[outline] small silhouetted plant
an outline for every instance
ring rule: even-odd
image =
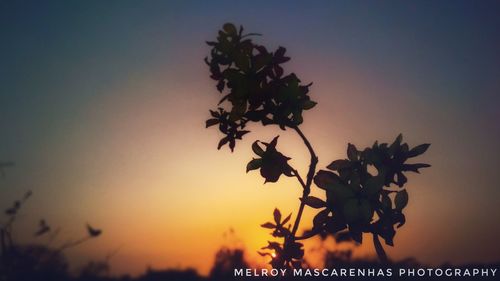
[[[2,254],[8,252],[10,247],[14,247],[14,244],[12,236],[13,229],[13,225],[22,207],[25,203],[32,195],[32,191],[27,191],[22,198],[13,202],[11,207],[7,208],[4,212],[7,217],[6,223],[0,223],[0,237]],[[81,244],[93,238],[99,237],[103,231],[86,224],[86,234],[78,239],[68,241],[57,247],[57,251],[63,251]],[[51,234],[51,228],[44,218],[39,220],[39,222],[36,230],[33,236],[38,237]],[[58,228],[49,239],[49,245],[59,233],[60,229]]]
[[[22,198],[14,201],[11,206],[4,210],[6,221],[0,224],[0,280],[62,280],[67,279],[67,270],[68,266],[62,251],[75,247],[101,235],[102,231],[87,224],[86,229],[86,234],[80,238],[68,241],[57,247],[49,247],[61,229],[58,228],[53,232],[50,226],[45,219],[40,219],[36,229],[33,233],[35,238],[50,236],[47,245],[37,244],[24,244],[16,243],[13,233],[14,224],[23,206],[32,195],[32,191],[27,191]]]
[[[109,275],[111,267],[110,264],[111,259],[118,254],[122,246],[120,246],[115,249],[111,251],[101,260],[94,261],[90,261],[81,268],[79,276],[81,280],[102,280],[101,278],[105,277],[105,276]]]
[[[206,127],[217,126],[224,136],[219,142],[218,149],[226,145],[233,151],[237,141],[250,132],[244,128],[250,122],[260,123],[264,126],[276,125],[282,130],[290,129],[296,132],[303,141],[310,154],[310,161],[308,173],[304,179],[288,162],[289,158],[277,150],[278,135],[269,142],[255,141],[252,145],[252,149],[256,156],[247,164],[246,171],[259,170],[265,182],[277,182],[282,175],[296,178],[303,191],[298,211],[293,224],[290,224],[291,214],[284,218],[278,209],[274,210],[273,221],[260,225],[272,230],[272,236],[283,240],[279,242],[269,242],[260,254],[271,257],[271,265],[276,268],[299,267],[304,255],[303,244],[298,241],[318,235],[333,235],[339,239],[352,239],[358,243],[362,243],[362,233],[372,233],[374,246],[381,261],[387,261],[387,257],[379,239],[380,236],[387,245],[393,246],[393,239],[397,229],[405,223],[404,209],[408,202],[408,192],[403,188],[407,180],[404,172],[419,172],[420,168],[431,167],[427,163],[408,164],[406,160],[423,154],[428,148],[430,144],[423,144],[410,149],[408,144],[402,142],[402,134],[398,136],[392,144],[374,142],[373,146],[360,150],[350,143],[347,147],[347,158],[334,161],[323,170],[316,172],[318,158],[311,144],[299,127],[303,122],[303,112],[314,108],[316,104],[309,96],[310,83],[305,85],[294,73],[285,74],[282,64],[290,60],[283,46],[271,53],[267,48],[252,41],[251,37],[259,34],[244,34],[242,26],[238,29],[232,24],[226,23],[218,33],[216,41],[206,43],[212,47],[209,58],[204,59],[210,70],[210,77],[217,81],[216,89],[223,95],[215,110],[210,110],[211,118],[206,121]],[[313,227],[300,237],[297,232],[303,211],[306,206],[319,210],[313,220]],[[326,201],[309,195],[313,182],[319,188],[325,191]]]

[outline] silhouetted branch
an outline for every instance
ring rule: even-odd
[[[293,176],[295,176],[298,180],[300,184],[301,184],[304,189],[306,189],[306,183],[305,183],[300,175],[297,170],[293,169],[292,172]]]
[[[321,229],[311,229],[313,230],[309,231],[303,235],[301,236],[297,236],[296,235],[295,240],[305,240],[313,237],[320,233],[321,233]]]
[[[56,251],[57,252],[61,252],[69,248],[71,248],[79,245],[91,239],[93,237],[89,236],[87,236],[78,240],[72,241],[67,242],[59,247]]]
[[[388,262],[388,259],[384,249],[383,248],[377,234],[374,233],[373,236],[373,240],[376,251],[377,254],[381,262],[386,263]]]
[[[311,184],[314,177],[316,166],[318,162],[318,157],[317,157],[313,148],[306,136],[303,133],[298,126],[293,127],[293,128],[299,135],[308,149],[311,156],[311,160],[309,170],[307,175],[307,179],[306,186],[310,189]],[[309,192],[309,191],[310,190],[306,191]]]
[[[314,177],[317,163],[318,159],[312,146],[307,138],[303,133],[298,126],[294,126],[293,128],[298,134],[301,138],[306,146],[311,156],[310,163],[305,185],[304,186],[303,182],[301,178],[297,177],[301,183],[304,189],[303,191],[303,195],[302,199],[305,199],[309,195],[310,191],[311,184]],[[296,218],[294,224],[291,235],[294,238],[296,233],[297,232],[305,205],[305,201],[301,200],[298,213]]]

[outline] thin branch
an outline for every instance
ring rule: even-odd
[[[61,252],[69,248],[71,248],[79,245],[91,239],[93,237],[91,236],[87,236],[78,240],[68,242],[59,247],[56,252]]]
[[[300,184],[301,184],[304,189],[306,188],[306,184],[305,183],[300,175],[297,170],[292,168],[292,172],[293,176],[295,176],[298,180]]]
[[[321,229],[319,228],[315,229],[314,229],[301,236],[299,236],[295,237],[295,240],[305,240],[313,237],[320,233],[321,233]]]
[[[59,227],[57,228],[56,229],[56,230],[51,233],[48,239],[48,242],[46,244],[47,247],[51,245],[52,243],[56,238],[59,234],[61,230]]]
[[[122,244],[119,246],[114,250],[108,253],[105,257],[105,261],[108,262],[112,259],[111,258],[115,256],[120,251],[124,244]]]
[[[304,199],[308,196],[310,192],[310,188],[313,180],[316,168],[316,165],[318,161],[318,157],[316,155],[312,146],[307,138],[299,128],[298,126],[291,127],[296,131],[303,141],[307,148],[311,156],[310,163],[305,185],[301,183],[303,186],[303,194],[302,199]],[[305,207],[305,200],[301,200],[298,213],[294,223],[293,228],[290,236],[294,239],[299,226],[303,211]]]
[[[304,200],[301,200],[301,202],[297,216],[294,223],[291,235],[293,237],[295,237],[296,231],[297,233],[298,228],[301,218],[305,205]]]
[[[293,128],[299,135],[308,149],[311,156],[311,160],[308,173],[307,176],[307,180],[306,185],[309,190],[315,173],[316,165],[318,162],[318,158],[312,146],[307,138],[303,133],[298,126],[293,127]]]
[[[381,243],[377,234],[373,233],[373,240],[376,252],[379,258],[382,263],[386,264],[388,263],[388,259],[384,249]]]

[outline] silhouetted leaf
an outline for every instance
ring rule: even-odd
[[[387,194],[383,194],[382,197],[381,203],[384,208],[388,209],[392,209],[392,202],[390,198]]]
[[[46,233],[50,231],[50,227],[49,227],[44,219],[41,219],[39,223],[39,227],[37,231],[36,231],[34,235],[37,236],[41,236]]]
[[[220,116],[220,113],[216,111],[212,110],[209,110],[210,113],[212,117],[217,118],[221,117]]]
[[[235,133],[235,137],[238,139],[242,139],[242,137],[246,134],[250,132],[251,131],[242,130],[240,131],[239,131]]]
[[[219,119],[210,119],[206,120],[206,128],[210,127],[211,126],[215,125],[219,123]]]
[[[281,211],[280,213],[279,209],[275,208],[273,214],[274,219],[276,223],[277,224],[279,225],[281,221]]]
[[[326,221],[327,221],[329,217],[328,216],[330,212],[330,210],[326,209],[323,210],[317,213],[313,219],[313,229],[321,228]]]
[[[408,201],[408,194],[405,188],[396,194],[395,199],[395,208],[400,211],[407,205]]]
[[[426,168],[431,166],[432,165],[422,163],[419,163],[415,164],[404,164],[402,165],[402,169],[405,171],[411,171],[416,173],[420,173],[418,169],[422,168]]]
[[[261,256],[266,257],[267,256],[272,257],[271,253],[267,253],[258,251],[256,252]]]
[[[280,252],[282,251],[281,245],[280,244],[276,242],[268,241],[268,245],[261,248],[262,249],[266,249],[273,250],[279,253]]]
[[[431,144],[423,144],[418,146],[417,146],[410,150],[407,154],[407,156],[408,158],[415,157],[422,154],[426,152],[430,145]]]
[[[304,110],[308,110],[313,108],[317,103],[313,101],[309,100],[307,100],[303,103],[302,107]]]
[[[283,173],[287,176],[292,176],[292,170],[287,161],[291,159],[291,158],[285,156],[276,150],[277,141],[279,136],[277,136],[269,143],[261,142],[266,146],[266,150],[264,152],[262,156],[262,166],[260,170],[261,175],[265,178],[265,183],[270,182],[276,182]]]
[[[327,190],[329,185],[341,183],[341,182],[340,178],[336,174],[329,171],[321,170],[320,169],[314,178],[314,182],[318,187],[322,189]]]
[[[280,78],[283,74],[284,71],[283,68],[278,65],[275,65],[274,67],[274,71],[277,78]]]
[[[255,170],[261,168],[262,164],[262,159],[253,159],[247,164],[246,171],[247,173],[252,170]]]
[[[264,150],[259,146],[258,141],[256,141],[252,144],[252,148],[253,152],[259,156],[263,156],[264,154]]]
[[[339,204],[339,207],[350,198],[354,197],[355,193],[353,189],[343,183],[337,175],[330,171],[320,170],[317,174],[314,179],[315,184],[319,187],[327,191],[327,196],[328,202],[335,204]]]
[[[229,139],[228,137],[225,137],[220,140],[217,148],[219,149],[224,145],[227,143],[228,143]]]
[[[312,196],[308,196],[307,198],[301,199],[306,205],[316,209],[326,207],[326,202],[316,197]]]
[[[235,145],[235,141],[234,138],[229,140],[229,146],[232,153],[234,150]]]
[[[281,46],[278,46],[280,47],[276,50],[275,55],[277,57],[283,57],[286,51],[286,48],[285,48]]]
[[[347,155],[350,161],[355,161],[357,160],[357,156],[358,152],[356,148],[353,144],[349,143],[348,146],[347,151]]]
[[[395,151],[400,147],[402,140],[403,137],[402,134],[399,134],[396,138],[394,142],[390,145],[389,149],[389,153],[390,155],[394,155]]]
[[[290,213],[281,223],[281,225],[285,225],[290,219],[292,214]]]
[[[271,149],[276,147],[278,138],[279,138],[279,136],[275,136],[277,137],[274,137],[272,141],[267,145],[268,149]]]
[[[385,226],[379,234],[384,240],[386,244],[386,245],[393,246],[394,246],[393,239],[395,235],[395,231],[392,225],[387,225],[389,226]]]
[[[87,225],[87,230],[90,237],[96,237],[102,234],[102,230],[98,229],[96,229],[92,227],[88,224]]]
[[[225,86],[225,84],[224,80],[219,80],[219,81],[216,86],[217,90],[222,93],[223,90]],[[223,100],[219,102],[219,104],[222,103]],[[226,95],[225,99],[227,97]]]
[[[399,187],[403,187],[406,182],[407,182],[407,178],[402,172],[398,172],[396,175],[396,183]]]
[[[265,228],[272,229],[276,228],[276,225],[270,222],[269,222],[262,224],[261,227]]]
[[[336,171],[340,169],[347,168],[349,168],[351,165],[349,160],[336,160],[331,163],[331,164],[327,166],[328,169]]]
[[[235,35],[237,34],[237,30],[235,26],[231,23],[227,23],[223,25],[223,28],[225,32],[231,35]]]

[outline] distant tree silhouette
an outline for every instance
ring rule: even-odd
[[[298,211],[293,224],[290,224],[291,214],[284,218],[278,209],[274,210],[273,221],[261,225],[272,230],[272,236],[281,239],[281,242],[269,242],[259,254],[271,257],[271,265],[276,268],[300,267],[304,255],[303,244],[298,241],[318,235],[334,235],[340,239],[351,239],[362,244],[362,233],[372,233],[374,246],[381,261],[388,261],[379,237],[383,239],[386,245],[393,246],[393,239],[397,229],[405,223],[404,209],[408,202],[408,192],[403,188],[407,181],[404,172],[419,172],[420,168],[431,167],[424,163],[410,164],[406,160],[423,154],[428,148],[430,144],[423,144],[410,149],[408,144],[402,142],[402,135],[398,136],[392,144],[375,142],[371,147],[359,150],[350,142],[347,147],[347,158],[334,161],[323,170],[316,172],[318,158],[311,144],[299,127],[303,122],[303,112],[314,108],[316,104],[309,96],[309,89],[312,83],[305,84],[293,73],[285,74],[282,64],[290,60],[283,46],[271,53],[267,48],[252,41],[251,37],[259,34],[252,33],[244,34],[243,27],[238,28],[230,23],[226,23],[218,33],[217,41],[206,42],[211,48],[210,56],[204,59],[210,70],[210,77],[217,81],[216,88],[222,95],[217,108],[210,111],[211,118],[206,121],[206,127],[216,126],[224,136],[218,143],[218,149],[227,144],[232,152],[238,140],[247,134],[246,125],[251,122],[261,123],[263,126],[276,125],[282,130],[290,129],[297,133],[309,151],[310,161],[308,173],[304,179],[288,162],[289,158],[277,149],[278,135],[269,142],[255,141],[251,147],[256,156],[247,164],[246,171],[259,170],[266,182],[277,182],[282,175],[296,178],[303,191]],[[313,228],[299,237],[297,232],[305,205],[319,210],[313,221]],[[325,191],[326,201],[309,195],[313,181],[318,188]]]
[[[215,258],[214,264],[212,268],[210,273],[210,277],[215,280],[233,277],[234,272],[234,268],[248,268],[248,264],[244,258],[244,250],[240,249],[232,249],[223,247],[216,253]]]

